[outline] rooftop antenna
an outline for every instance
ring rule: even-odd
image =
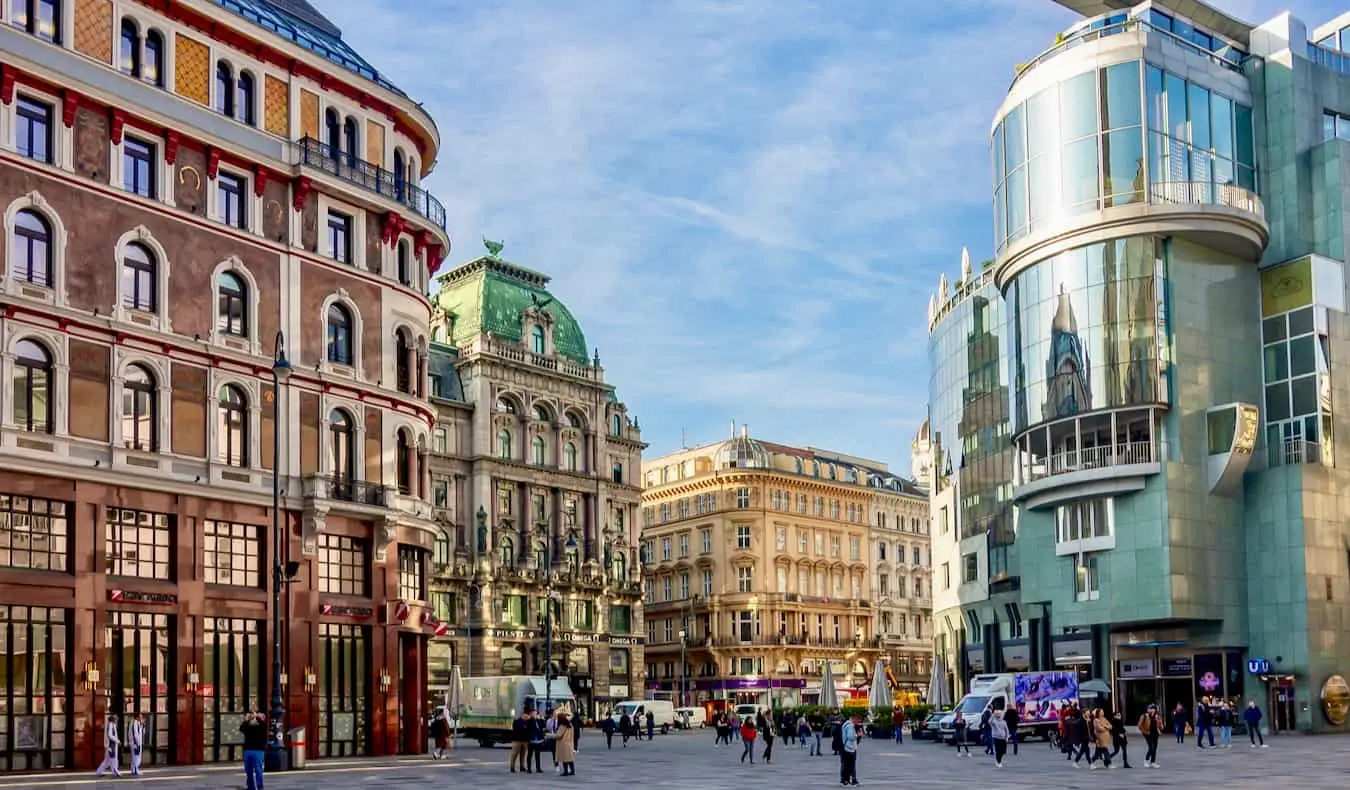
[[[683,425],[681,428],[681,445],[682,449],[688,449],[687,438],[687,434],[686,430]]]
[[[731,427],[730,434],[730,438],[735,438],[736,434],[736,423],[733,417],[730,423]]]

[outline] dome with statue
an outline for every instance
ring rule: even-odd
[[[749,436],[748,426],[742,425],[739,433],[721,445],[716,454],[718,469],[742,469],[746,468],[763,469],[771,468],[770,453],[758,442]]]

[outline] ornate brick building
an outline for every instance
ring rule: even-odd
[[[148,764],[238,759],[238,718],[250,705],[266,710],[271,680],[270,617],[274,475],[281,475],[282,559],[300,564],[283,597],[287,726],[308,726],[311,756],[383,754],[420,747],[426,649],[430,630],[398,601],[425,600],[433,527],[426,459],[434,411],[426,396],[428,281],[448,247],[443,208],[417,185],[435,161],[439,138],[432,118],[342,42],[341,33],[303,0],[232,0],[136,3],[125,0],[24,0],[0,9],[0,200],[5,234],[0,319],[0,631],[0,770],[89,767],[101,751],[104,714],[146,714]],[[272,362],[282,339],[293,373],[273,390]]]

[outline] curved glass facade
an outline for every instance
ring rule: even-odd
[[[1071,215],[1139,202],[1216,202],[1215,187],[1229,183],[1255,191],[1255,176],[1251,108],[1137,60],[1087,71],[1050,86],[1010,110],[993,132],[992,145],[996,250],[1000,251],[1023,236],[1046,229]],[[1192,186],[1161,188],[1157,185],[1179,183]]]
[[[1161,403],[1167,400],[1163,373],[1165,261],[1164,242],[1148,235],[1083,246],[1042,261],[1019,273],[1009,286],[1008,296],[1013,316],[1013,348],[1016,377],[1014,400],[1015,431],[1019,433],[1037,424],[1099,409]]]
[[[992,532],[992,546],[1005,546],[1014,542],[1011,497],[1013,454],[1011,441],[1009,372],[1004,302],[992,280],[955,305],[934,327],[928,345],[930,377],[929,396],[933,451],[933,493],[958,485],[957,520],[962,538]],[[990,579],[998,578],[1000,557],[1006,566],[1006,553],[991,553]]]

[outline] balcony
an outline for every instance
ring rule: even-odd
[[[446,212],[440,201],[420,187],[410,184],[390,171],[345,152],[341,152],[315,138],[305,137],[296,144],[296,166],[315,168],[348,183],[403,206],[436,225],[444,231],[446,227]]]
[[[363,507],[384,509],[389,506],[391,492],[389,488],[381,484],[353,480],[335,476],[314,475],[305,478],[303,482],[303,495],[306,500],[326,500],[336,503],[346,503]],[[339,510],[344,508],[329,506]]]
[[[1147,477],[1161,472],[1160,455],[1157,445],[1157,406],[1133,409],[1094,412],[1041,425],[1015,438],[1016,452],[1013,499],[1032,509],[1048,508],[1069,500],[1127,493],[1143,489]]]
[[[582,365],[570,360],[555,356],[536,354],[526,348],[521,344],[483,336],[472,340],[460,349],[461,359],[473,354],[488,355],[581,379],[593,381],[603,381],[603,368],[596,365]]]

